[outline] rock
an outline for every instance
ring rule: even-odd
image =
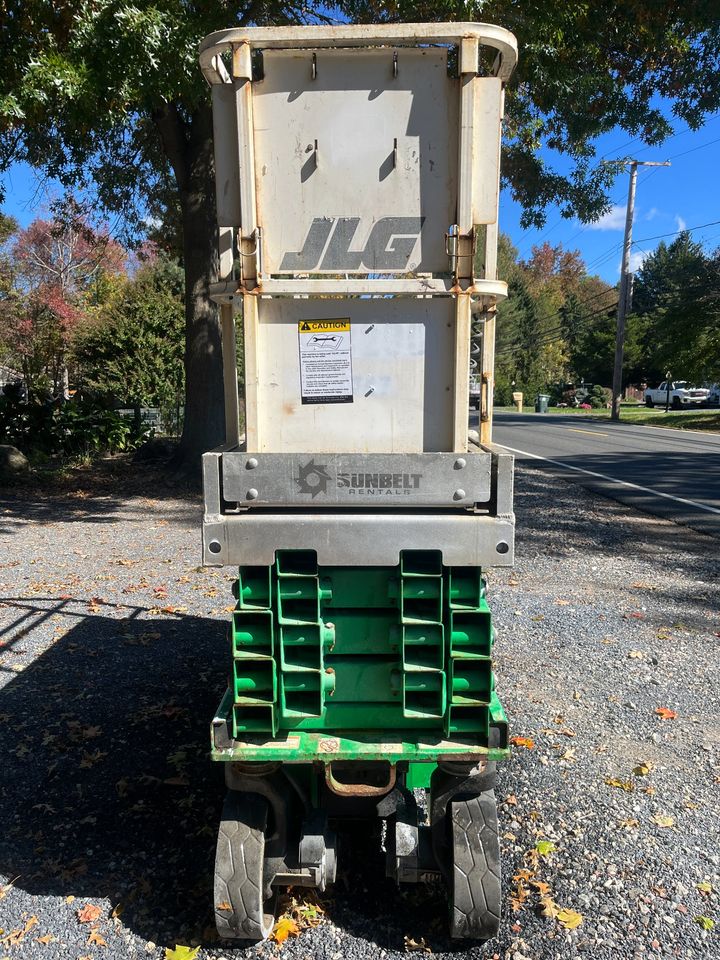
[[[26,472],[29,468],[29,462],[23,453],[15,447],[11,445],[0,445],[0,477],[12,477]]]
[[[134,462],[144,462],[156,460],[168,460],[175,454],[177,447],[177,441],[164,437],[151,437],[135,451]]]

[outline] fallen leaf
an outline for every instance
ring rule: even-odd
[[[276,924],[269,938],[281,945],[290,936],[299,936],[300,930],[298,925],[293,919],[286,917],[282,917]]]
[[[678,716],[677,712],[670,709],[666,707],[659,707],[655,709],[655,714],[659,716],[663,720],[675,720]]]
[[[643,659],[644,655],[643,651],[639,650],[633,650],[628,653],[628,657],[631,659]]]
[[[713,892],[713,884],[707,881],[702,881],[696,885],[698,892],[705,894],[709,894]]]
[[[674,826],[675,822],[674,818],[671,816],[660,814],[656,814],[651,817],[652,822],[659,826],[664,828],[668,828]]]
[[[19,876],[13,879],[13,880],[2,886],[0,886],[0,900],[4,899],[7,895],[12,889],[14,885],[19,878]],[[32,808],[35,809],[35,807]]]
[[[84,751],[79,765],[80,769],[89,769],[105,757],[108,755],[98,749],[91,753]]]
[[[514,736],[510,738],[510,743],[516,746],[524,747],[529,750],[534,749],[534,740],[529,737],[518,736]]]
[[[643,776],[647,776],[654,768],[654,763],[651,761],[643,761],[638,763],[638,765],[633,768],[633,774],[638,777]]]
[[[557,917],[560,911],[560,909],[550,896],[544,896],[540,898],[539,912],[541,916],[551,919],[553,919]]]
[[[549,895],[551,891],[551,888],[549,884],[543,881],[537,880],[531,880],[530,885],[537,891],[539,895],[543,897]]]
[[[555,851],[556,847],[554,843],[550,841],[545,840],[541,840],[536,843],[535,849],[540,856],[547,856],[551,853]]]
[[[38,923],[38,918],[33,915],[26,921],[23,927],[12,931],[7,935],[3,937],[1,942],[6,942],[11,946],[19,944],[30,930]]]
[[[77,911],[77,916],[80,923],[91,923],[99,919],[102,913],[102,909],[96,905],[86,904],[84,907]]]
[[[504,803],[507,805],[517,806],[517,799],[515,795],[508,795],[505,799]]]
[[[74,895],[69,895],[65,898],[65,902],[69,904],[74,902],[76,898]]]
[[[634,785],[632,781],[626,781],[615,778],[607,777],[605,780],[606,785],[623,790],[627,792],[632,792],[634,789]]]
[[[558,759],[570,762],[574,762],[576,759],[576,750],[573,748],[568,748]]]
[[[711,918],[702,915],[694,916],[694,921],[704,930],[709,931],[713,929],[715,925],[715,921]]]
[[[181,945],[176,945],[174,949],[169,947],[165,949],[165,960],[195,960],[199,953],[200,948]]]
[[[36,942],[46,945],[51,943],[57,939],[53,934],[47,934],[36,938]]]
[[[581,914],[569,908],[563,908],[557,915],[558,922],[566,929],[571,930],[575,929],[581,925],[583,921],[583,918]]]
[[[630,818],[620,821],[618,825],[619,828],[628,829],[633,829],[639,827],[639,820],[635,818]]]
[[[87,943],[89,945],[96,945],[102,947],[106,947],[107,943],[106,941],[97,929],[92,929],[90,932]]]
[[[224,901],[214,907],[218,911],[232,911],[232,906],[229,902]]]
[[[420,952],[428,954],[432,954],[432,950],[426,942],[424,938],[422,938],[418,941],[410,937],[404,936],[405,952]]]

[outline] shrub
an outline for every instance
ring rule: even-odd
[[[138,428],[132,421],[91,399],[81,398],[64,401],[50,401],[26,400],[16,392],[0,396],[0,443],[8,443],[28,454],[61,455],[67,457],[86,457],[105,452],[118,452],[133,449],[146,440],[153,432],[146,427]]]

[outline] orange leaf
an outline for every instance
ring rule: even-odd
[[[666,707],[660,707],[655,709],[655,714],[659,716],[663,720],[675,720],[678,716],[677,712],[670,709]]]
[[[298,925],[293,919],[286,917],[282,917],[276,924],[273,930],[270,938],[281,945],[289,936],[299,936],[300,930]]]
[[[530,750],[534,748],[534,740],[529,737],[518,736],[514,736],[510,738],[510,743],[517,746],[524,747]]]
[[[533,888],[543,897],[549,895],[551,891],[550,885],[543,881],[535,880],[531,880],[530,883]]]
[[[92,929],[89,936],[87,941],[88,945],[96,945],[102,947],[106,947],[107,945],[106,941],[99,932],[98,930]]]
[[[36,942],[46,945],[52,943],[56,938],[51,934],[47,934],[36,938]]]
[[[77,916],[80,923],[91,923],[99,919],[102,913],[102,909],[96,905],[86,904],[84,907],[77,911]]]
[[[0,942],[7,942],[11,946],[19,944],[32,927],[34,927],[38,922],[38,918],[33,915],[25,923],[24,927],[11,931],[12,932],[1,939]]]

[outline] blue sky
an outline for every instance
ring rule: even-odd
[[[720,220],[720,114],[709,118],[699,131],[689,131],[681,121],[675,125],[676,133],[659,147],[647,147],[640,140],[632,141],[625,131],[618,130],[602,137],[597,143],[597,156],[609,159],[627,157],[647,161],[671,161],[671,167],[639,167],[638,174],[631,268],[637,270],[644,256],[653,251],[659,242],[658,236]],[[619,176],[611,193],[612,209],[596,223],[583,225],[578,220],[564,220],[557,208],[548,208],[545,228],[524,230],[520,225],[521,208],[505,190],[501,198],[500,226],[510,237],[524,260],[531,255],[532,246],[546,241],[554,245],[560,243],[567,249],[579,249],[590,273],[597,273],[609,283],[616,283],[619,277],[629,177],[628,173]],[[720,222],[691,232],[693,237],[711,251],[720,246]],[[672,242],[673,236],[667,236],[665,242]]]
[[[640,168],[638,174],[632,267],[637,270],[644,255],[652,251],[660,241],[657,236],[711,223],[692,232],[693,238],[706,244],[708,251],[720,246],[720,222],[720,200],[720,118],[719,114],[708,119],[699,131],[688,131],[683,123],[676,124],[677,133],[659,147],[646,147],[638,140],[633,142],[624,131],[618,130],[603,137],[598,143],[598,157],[614,158],[631,156],[640,160],[671,160],[670,168]],[[501,198],[500,226],[511,238],[522,258],[529,258],[533,245],[544,241],[580,251],[590,273],[596,273],[612,285],[618,281],[629,175],[619,176],[611,195],[613,207],[599,222],[587,225],[561,218],[558,208],[548,208],[545,228],[525,230],[520,226],[521,209],[505,190]],[[52,184],[43,184],[26,165],[18,164],[0,178],[7,191],[2,210],[13,216],[24,226],[36,216],[47,201]]]

